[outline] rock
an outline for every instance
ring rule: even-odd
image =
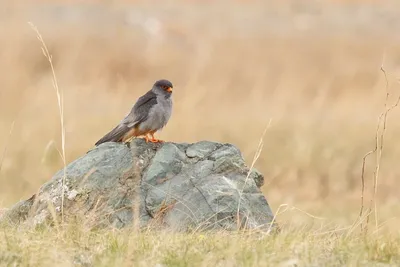
[[[212,142],[205,141],[201,141],[192,145],[186,149],[186,155],[190,158],[197,157],[202,159],[203,158],[207,156],[217,148],[217,144]]]
[[[253,168],[250,173],[249,178],[255,181],[257,187],[261,188],[264,184],[264,178],[263,176],[257,169]]]
[[[181,144],[169,143],[157,144],[147,143],[142,139],[134,139],[129,145],[118,143],[104,143],[68,165],[65,170],[61,170],[49,181],[42,186],[37,194],[27,200],[19,202],[3,214],[0,223],[34,226],[60,222],[62,214],[65,221],[78,220],[91,228],[98,227],[114,227],[121,228],[137,222],[140,227],[161,227],[179,231],[223,229],[227,230],[244,229],[274,229],[276,225],[270,226],[273,215],[266,199],[259,189],[264,179],[261,173],[255,170],[249,171],[238,149],[232,145],[204,141],[193,144]],[[64,190],[62,186],[64,179]]]

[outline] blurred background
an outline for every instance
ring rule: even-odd
[[[271,124],[263,138],[264,146],[255,167],[265,175],[265,185],[261,188],[275,213],[282,203],[295,207],[278,216],[278,221],[290,224],[312,223],[336,226],[350,224],[357,218],[360,207],[362,158],[374,146],[378,117],[384,111],[386,84],[381,68],[382,62],[387,74],[390,106],[400,94],[400,4],[397,0],[389,1],[338,0],[334,1],[193,1],[67,1],[3,1],[0,5],[0,161],[0,208],[8,207],[20,199],[28,198],[63,165],[57,149],[61,149],[61,134],[57,97],[51,81],[51,69],[41,50],[41,45],[28,22],[35,24],[41,33],[52,56],[59,87],[64,95],[67,164],[85,154],[93,144],[125,116],[138,97],[150,89],[156,79],[169,78],[174,84],[174,110],[169,124],[158,136],[165,140],[176,142],[193,142],[204,140],[232,143],[239,147],[250,166],[264,129],[271,119]],[[399,219],[400,134],[400,108],[392,111],[388,116],[378,185],[377,202],[379,221],[383,229],[395,230]],[[373,187],[373,174],[377,157],[373,155],[366,161],[365,188],[365,206],[368,207]],[[310,217],[305,212],[321,218]]]

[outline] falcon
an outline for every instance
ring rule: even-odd
[[[163,79],[155,82],[151,90],[139,98],[132,108],[129,114],[113,129],[98,141],[94,144],[97,146],[106,142],[127,142],[133,138],[133,137],[144,136],[146,142],[158,143],[163,141],[154,137],[155,133],[166,126],[171,116],[173,103],[172,102],[172,92],[173,86],[170,81]]]

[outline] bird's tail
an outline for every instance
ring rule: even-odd
[[[97,146],[103,143],[108,142],[120,142],[124,136],[130,129],[130,128],[123,124],[120,124],[95,143],[95,146]]]

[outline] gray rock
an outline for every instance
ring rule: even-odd
[[[186,153],[186,155],[190,158],[192,158],[197,157],[202,159],[203,158],[207,156],[212,152],[218,147],[218,144],[216,143],[206,141],[203,141],[196,143],[187,148]]]
[[[142,139],[134,139],[129,145],[117,143],[104,143],[68,165],[65,170],[61,170],[49,181],[42,186],[37,194],[26,200],[18,203],[4,213],[0,220],[0,223],[33,226],[60,222],[62,214],[65,221],[77,220],[92,228],[97,227],[114,227],[121,228],[131,225],[137,219],[140,227],[161,227],[179,231],[204,230],[267,229],[275,229],[276,224],[270,227],[273,215],[267,201],[259,189],[263,182],[263,175],[256,170],[250,172],[237,148],[231,145],[203,141],[193,144],[177,144],[173,143],[155,144],[147,143]]]
[[[211,160],[215,160],[223,158],[237,157],[242,158],[241,151],[240,153],[239,149],[234,146],[229,144],[225,144],[211,154],[210,157]]]
[[[261,187],[264,185],[264,178],[263,176],[257,169],[253,168],[249,176],[249,178],[251,178],[256,184],[256,186],[260,188]]]

